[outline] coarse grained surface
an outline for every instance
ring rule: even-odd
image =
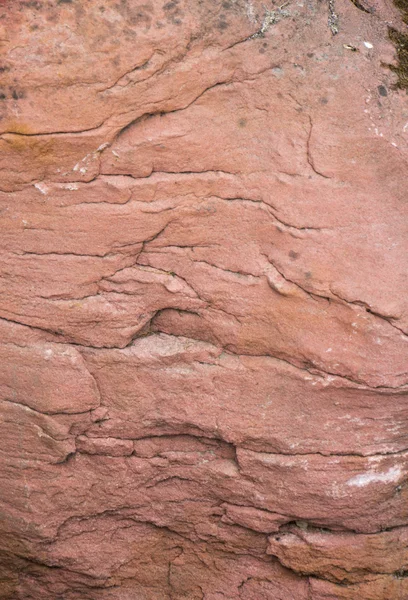
[[[297,0],[278,5],[256,0],[0,0],[0,429],[0,600],[404,600],[408,598],[408,264],[407,174],[408,106],[405,90],[397,87],[396,54],[387,29],[407,31],[399,13],[390,0]]]

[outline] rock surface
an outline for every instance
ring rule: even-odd
[[[388,1],[312,0],[267,5],[257,0],[167,0],[142,3],[135,0],[1,1],[0,178],[0,388],[2,444],[0,450],[0,600],[402,600],[408,597],[408,364],[407,176],[408,106],[405,90],[396,89],[395,52],[386,27],[405,28],[398,10]]]

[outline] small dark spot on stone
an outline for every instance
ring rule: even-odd
[[[173,20],[172,18],[172,23],[176,25],[180,25],[182,24],[182,20],[179,18],[174,18]]]
[[[324,105],[328,104],[328,99],[324,97],[322,98],[320,98],[320,103]]]
[[[228,28],[229,25],[228,24],[226,21],[220,20],[217,26],[220,31],[222,31]]]
[[[0,66],[0,73],[3,73],[10,70],[10,67],[8,66]]]
[[[24,3],[24,7],[25,6],[29,8],[33,8],[37,10],[41,9],[41,3],[35,0],[34,0]]]
[[[166,26],[160,21],[159,21],[157,22],[156,23],[156,27],[160,29]]]
[[[141,11],[135,14],[134,14],[128,18],[128,22],[135,27],[144,25],[146,28],[150,28],[151,24],[151,19],[150,15],[146,12]]]
[[[268,47],[268,43],[266,42],[265,41],[262,45],[264,48]]]
[[[299,253],[296,252],[292,250],[290,250],[289,253],[289,257],[295,260],[299,257]]]
[[[314,56],[315,55],[311,52],[307,53],[307,55],[309,58],[313,58]]]
[[[73,2],[73,0],[57,0],[57,4],[69,4]]]
[[[225,1],[222,3],[222,7],[227,10],[230,9],[232,5],[231,6],[231,2],[227,1]]]
[[[100,6],[99,9],[101,13],[102,11],[102,13],[106,11],[104,10],[106,10],[104,6]]]
[[[123,32],[126,38],[128,39],[137,37],[137,32],[132,29],[128,27],[127,28],[123,30]],[[119,43],[120,45],[120,42]]]
[[[305,276],[308,280],[309,279],[312,277],[312,273],[309,271],[307,272],[305,272]]]
[[[388,93],[386,87],[382,85],[381,85],[377,88],[380,95],[380,96],[385,97],[389,94]]]
[[[247,122],[248,121],[244,118],[240,118],[242,119],[239,119],[238,123],[239,127],[240,127],[242,128],[246,126]]]
[[[5,100],[6,98],[6,94],[4,92],[0,92],[0,100]]]
[[[174,1],[170,1],[163,6],[163,10],[168,11],[170,11],[176,8],[176,3]]]
[[[25,97],[25,93],[21,90],[20,91],[13,89],[12,92],[12,98],[15,100],[17,100]]]

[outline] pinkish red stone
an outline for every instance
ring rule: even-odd
[[[308,529],[307,524],[303,523],[296,527],[290,527],[285,531],[269,537],[268,553],[277,556],[280,562],[296,572],[312,574],[336,582],[353,582],[366,579],[373,579],[373,574],[379,573],[383,575],[403,574],[408,558],[408,533],[406,528],[395,528],[389,531],[365,535],[356,536],[350,532],[334,532],[327,530]]]
[[[0,434],[0,600],[397,600],[408,598],[408,408],[407,163],[408,113],[405,92],[395,89],[396,75],[386,66],[397,59],[386,27],[404,28],[398,10],[387,0],[373,0],[365,12],[350,0],[265,5],[259,0],[174,0],[141,4],[133,0],[33,2],[0,0],[1,77],[0,98]],[[338,34],[333,36],[327,21],[334,10]]]

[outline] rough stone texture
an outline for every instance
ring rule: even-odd
[[[386,27],[406,28],[391,1],[307,0],[269,6],[254,0],[99,0],[1,1],[0,240],[0,422],[2,441],[0,452],[0,599],[11,600],[402,600],[408,598],[408,366],[407,175],[408,106],[406,92],[395,88],[395,53]]]

